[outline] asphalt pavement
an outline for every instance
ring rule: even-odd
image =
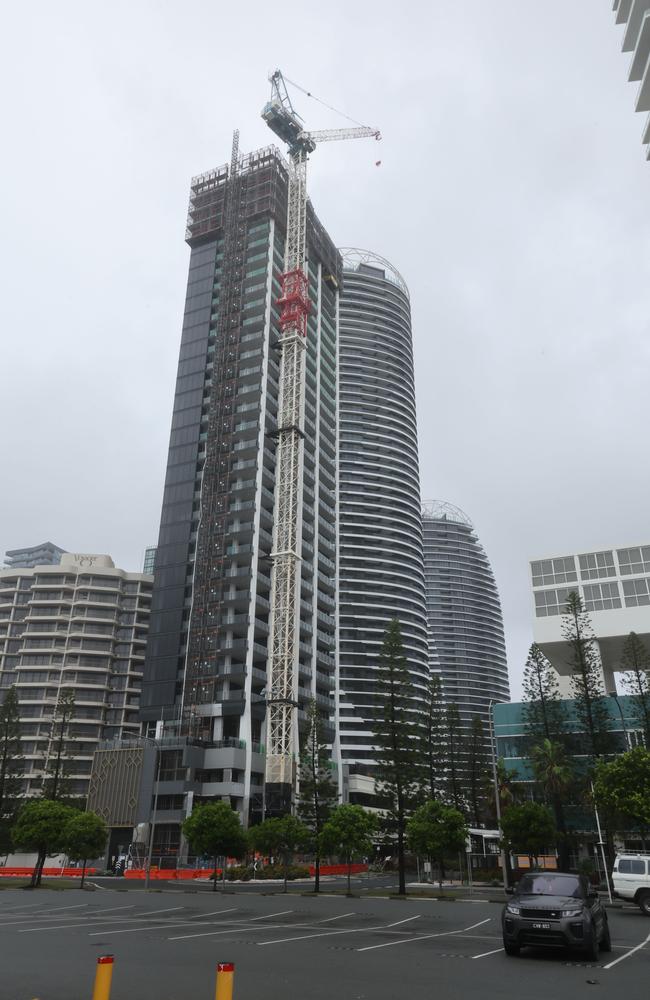
[[[525,950],[519,958],[507,958],[501,948],[500,905],[484,899],[444,902],[433,899],[349,898],[343,895],[270,894],[235,889],[225,894],[202,890],[163,889],[147,893],[113,882],[112,887],[62,892],[7,890],[0,893],[0,1000],[90,1000],[98,955],[115,955],[112,1000],[213,1000],[217,962],[235,962],[234,1000],[431,1000],[478,1000],[526,997],[530,1000],[573,1000],[616,991],[629,1000],[646,1000],[650,986],[650,922],[635,906],[609,911],[614,950],[592,965],[576,953]]]

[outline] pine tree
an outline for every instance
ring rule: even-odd
[[[554,812],[556,826],[559,834],[558,841],[559,864],[562,870],[566,870],[569,863],[566,821],[564,810],[564,797],[571,784],[572,775],[562,772],[565,780],[562,789],[554,779],[566,765],[562,738],[567,732],[567,714],[559,694],[557,674],[538,646],[534,642],[530,649],[524,671],[523,683],[524,705],[522,713],[528,739],[529,752],[534,762],[535,774]]]
[[[534,745],[538,744],[540,739],[554,740],[567,731],[567,723],[566,711],[560,697],[557,674],[537,644],[533,643],[530,648],[523,675],[523,687],[524,705],[522,715],[530,741]]]
[[[562,634],[570,650],[572,673],[571,684],[577,717],[586,739],[587,755],[596,760],[612,752],[613,741],[609,726],[610,717],[604,695],[598,650],[590,619],[577,592],[571,592],[568,596],[562,624]]]
[[[445,744],[445,714],[441,681],[439,675],[432,674],[426,692],[426,700],[421,717],[418,752],[420,769],[419,780],[421,801],[435,800],[440,798],[444,790]]]
[[[403,648],[399,621],[394,619],[387,628],[380,657],[376,683],[375,748],[377,764],[376,775],[378,793],[384,810],[387,831],[396,837],[398,861],[399,893],[404,895],[406,891],[405,870],[405,841],[407,820],[414,801],[418,775],[417,741],[419,720],[415,711],[415,693]]]
[[[68,748],[66,743],[71,737],[70,726],[75,714],[75,696],[73,690],[64,690],[59,696],[52,718],[50,732],[46,770],[48,776],[44,783],[44,798],[54,801],[59,800],[65,797],[67,783],[66,778],[66,766],[68,755]]]
[[[447,800],[452,804],[454,808],[464,813],[465,807],[462,791],[462,776],[464,756],[463,734],[459,710],[456,703],[451,703],[445,713],[445,723],[447,747],[446,758],[447,785],[446,796]]]
[[[315,700],[311,700],[308,711],[310,723],[308,735],[300,758],[298,815],[313,836],[315,855],[315,892],[319,892],[320,884],[321,836],[323,827],[338,799],[338,789],[332,777],[330,755],[323,733],[323,722],[318,712]]]
[[[631,632],[625,641],[621,658],[621,666],[625,673],[623,680],[623,686],[628,695],[633,699],[633,713],[638,723],[643,729],[646,748],[650,748],[650,655],[645,645],[635,632]]]
[[[475,826],[480,826],[486,810],[487,790],[490,786],[491,778],[490,771],[491,761],[482,721],[479,716],[473,716],[467,755],[467,789],[471,818]]]
[[[0,706],[0,853],[10,846],[9,831],[14,822],[21,790],[21,781],[22,757],[20,751],[19,703],[16,688],[12,686],[6,690],[4,700]]]

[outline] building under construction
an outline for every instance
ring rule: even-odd
[[[155,571],[151,621],[140,713],[153,734],[155,722],[164,719],[165,748],[161,753],[160,772],[174,777],[158,786],[166,802],[153,847],[173,846],[180,822],[200,798],[227,797],[246,822],[262,817],[265,759],[272,555],[281,340],[279,336],[281,279],[284,270],[289,169],[282,155],[272,146],[239,158],[236,140],[231,163],[192,180],[186,239],[192,249]],[[299,730],[306,725],[305,705],[313,697],[326,720],[332,715],[335,627],[336,522],[335,518],[337,314],[341,261],[334,245],[308,205],[307,214],[308,299],[302,450],[302,505],[298,512],[299,598],[298,675],[294,689]],[[178,745],[166,742],[177,734]]]

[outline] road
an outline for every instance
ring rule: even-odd
[[[75,889],[60,893],[7,890],[0,893],[0,1000],[90,1000],[97,956],[111,952],[115,957],[112,1000],[212,1000],[216,962],[236,963],[234,1000],[428,1000],[478,1000],[512,998],[567,1000],[614,992],[628,1000],[646,1000],[650,981],[650,921],[633,907],[609,911],[614,950],[596,965],[585,964],[579,954],[525,951],[520,958],[507,958],[501,949],[499,905],[485,901],[405,900],[233,892],[223,895],[205,891],[125,891],[123,886],[91,892]]]

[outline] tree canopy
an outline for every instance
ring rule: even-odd
[[[451,806],[446,806],[435,800],[431,800],[418,808],[409,821],[407,828],[409,844],[412,850],[419,854],[436,860],[439,864],[442,878],[443,866],[445,858],[454,856],[460,851],[465,850],[468,833],[467,825],[463,814],[457,809]]]
[[[617,814],[622,820],[637,826],[644,831],[650,828],[650,751],[644,747],[637,747],[607,763],[600,763],[597,768],[594,785],[597,801],[611,814]]]
[[[63,848],[71,860],[83,862],[81,886],[84,884],[86,864],[87,860],[101,856],[105,850],[108,833],[104,820],[94,812],[77,812],[67,820],[63,833]]]
[[[21,808],[12,831],[12,841],[16,848],[37,852],[37,860],[32,876],[32,887],[40,885],[45,860],[48,854],[52,854],[65,849],[65,831],[68,823],[77,811],[62,803],[46,799],[29,801]]]
[[[355,804],[343,804],[334,808],[321,834],[322,848],[325,853],[335,853],[344,857],[348,867],[348,892],[350,892],[351,866],[355,856],[369,856],[372,851],[372,836],[377,827],[377,821],[374,815]]]
[[[191,815],[182,823],[183,834],[197,854],[212,857],[214,861],[215,873],[212,889],[216,889],[216,865],[218,857],[231,857],[240,858],[246,853],[247,841],[238,813],[226,802],[211,802],[195,806]]]
[[[550,847],[555,843],[556,835],[556,828],[553,815],[548,807],[534,802],[529,802],[519,805],[512,805],[503,811],[501,825],[504,838],[511,850],[517,853],[527,854],[532,864],[533,859],[537,859],[544,849]]]
[[[257,851],[270,856],[280,855],[283,859],[284,869],[284,891],[287,891],[288,868],[292,857],[296,852],[307,847],[311,837],[310,830],[296,816],[289,815],[282,817],[273,817],[266,820],[249,830],[248,835],[249,842]]]

